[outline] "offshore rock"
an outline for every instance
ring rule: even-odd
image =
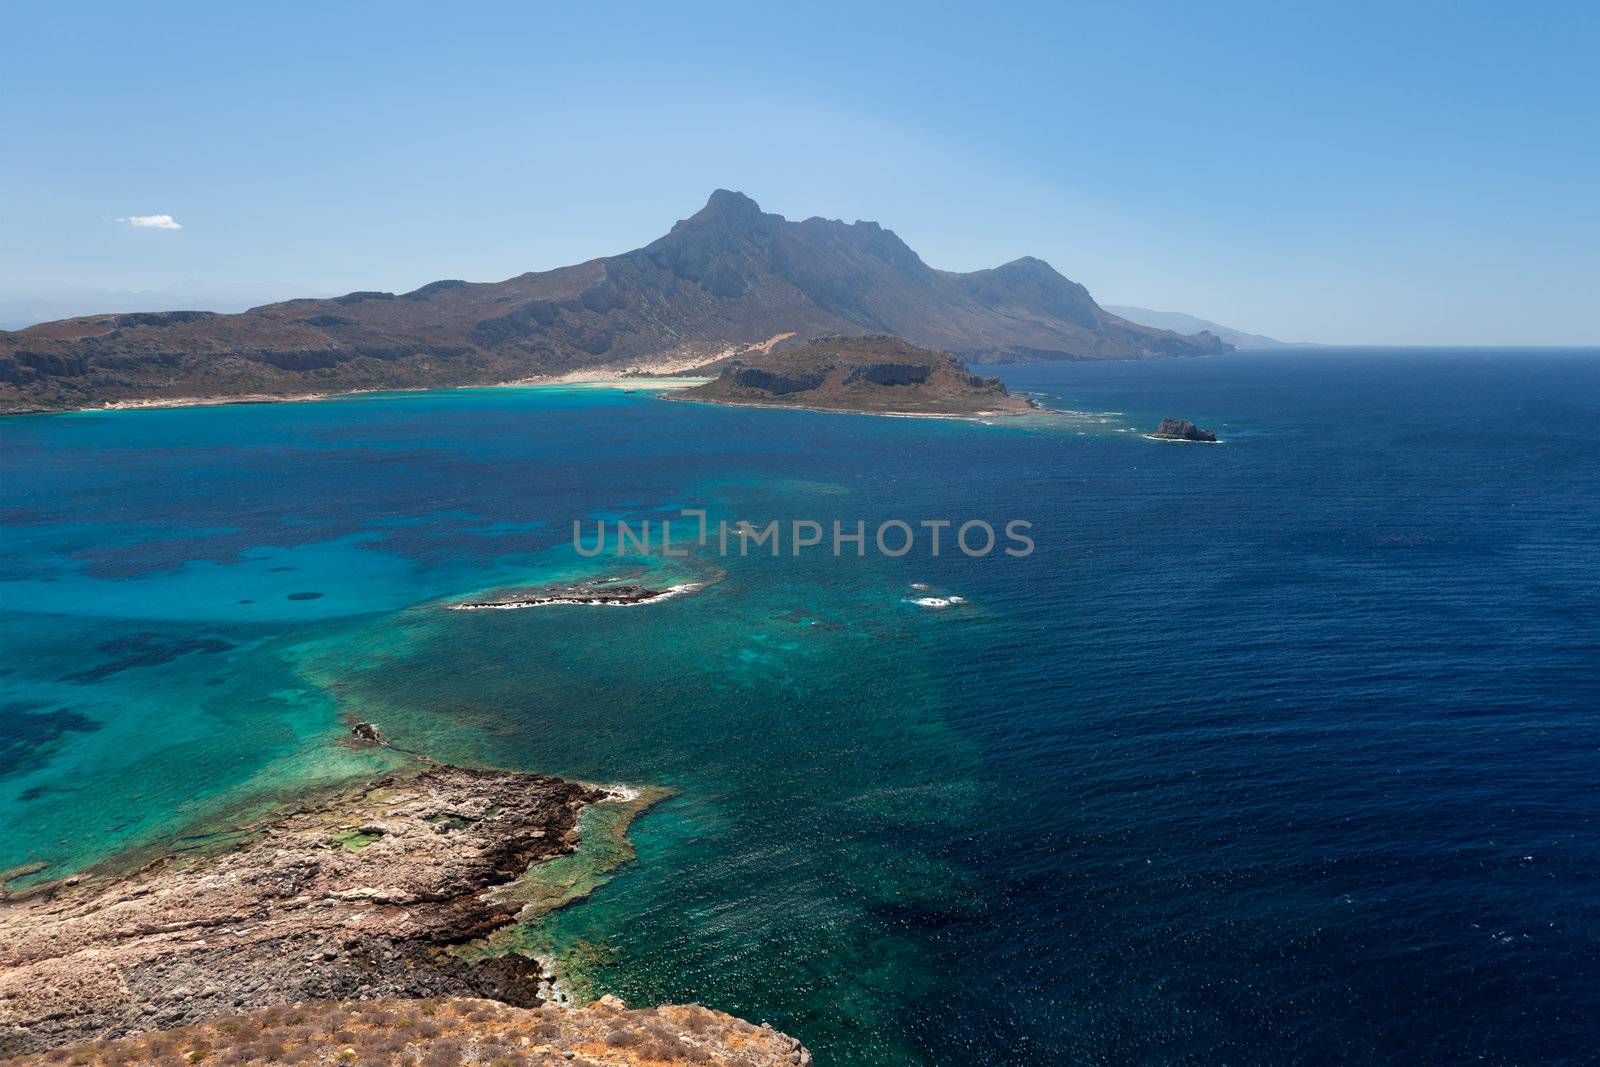
[[[1176,440],[1207,443],[1217,443],[1217,438],[1214,432],[1196,426],[1192,421],[1164,418],[1156,431],[1150,435],[1153,439],[1166,440]]]

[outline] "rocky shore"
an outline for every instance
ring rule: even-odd
[[[453,767],[424,762],[354,788],[323,794],[251,828],[245,840],[211,853],[164,855],[131,872],[93,872],[0,899],[0,1055],[35,1053],[71,1044],[194,1026],[225,1016],[310,1002],[456,997],[484,998],[515,1008],[534,1008],[558,999],[543,964],[523,956],[461,951],[514,921],[524,906],[514,889],[532,864],[572,852],[579,842],[579,814],[589,805],[616,799],[609,791],[545,776]],[[718,1060],[714,1062],[789,1062],[790,1041],[781,1060]]]

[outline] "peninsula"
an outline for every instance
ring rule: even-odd
[[[672,398],[727,404],[902,415],[981,416],[1019,415],[1038,410],[1030,401],[1009,394],[1001,380],[970,374],[951,354],[919,347],[898,337],[879,335],[860,337],[825,337],[813,339],[796,348],[772,350],[752,359],[734,359],[714,381],[674,393]]]

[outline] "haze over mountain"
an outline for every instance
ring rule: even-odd
[[[125,290],[81,285],[61,285],[14,279],[0,280],[0,330],[21,330],[36,324],[78,316],[139,312],[162,308],[181,308],[237,314],[266,302],[301,296],[329,296],[333,293],[310,286],[294,286],[276,282],[245,284],[212,284],[194,279],[168,286]]]
[[[642,249],[491,284],[442,279],[408,293],[356,292],[332,299],[292,299],[230,316],[189,310],[80,317],[0,334],[0,409],[69,408],[117,400],[258,395],[483,384],[592,367],[626,368],[647,361],[692,365],[791,333],[795,344],[819,334],[891,334],[971,360],[1127,359],[1225,352],[1230,347],[1212,335],[1187,336],[1130,322],[1100,308],[1085,289],[1031,256],[965,275],[932,269],[893,233],[874,222],[786,221],[742,194],[718,189],[700,211]]]
[[[1105,310],[1129,321],[1156,328],[1187,334],[1208,332],[1239,349],[1252,349],[1294,347],[1315,347],[1313,342],[1285,342],[1263,335],[1250,333],[1180,312],[1162,311],[1132,306],[1105,305]]]

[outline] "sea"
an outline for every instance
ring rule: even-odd
[[[583,988],[642,1004],[694,1001],[789,1031],[830,1064],[1581,1064],[1600,1057],[1600,350],[1305,349],[1191,359],[985,367],[1064,415],[973,422],[720,407],[662,400],[652,388],[535,387],[360,395],[317,402],[76,413],[0,419],[0,865],[14,889],[195,839],[206,827],[377,771],[396,757],[342,743],[352,720],[373,721],[399,746],[444,760],[671,790],[630,827],[633,855],[531,931]],[[582,555],[572,525],[670,523],[686,539],[690,511],[717,521],[818,522],[820,547],[679,544],[684,555]],[[447,612],[445,605],[552,582],[609,579],[696,584],[684,595],[638,605]],[[1032,552],[967,555],[951,542],[962,523],[1025,521]],[[1214,429],[1220,444],[1180,444],[1144,437],[1167,415]],[[917,536],[904,555],[880,552],[871,532],[897,519]],[[833,521],[868,530],[865,553],[830,546]],[[948,520],[938,556],[924,536]]]

